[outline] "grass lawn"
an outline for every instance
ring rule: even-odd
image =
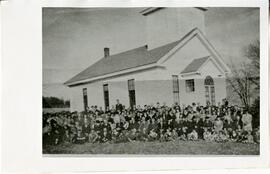
[[[198,141],[194,142],[186,141],[177,141],[173,142],[139,142],[129,143],[107,144],[92,144],[88,143],[84,144],[63,144],[56,146],[43,146],[43,154],[135,154],[139,155],[146,154],[156,155],[157,154],[164,155],[168,154],[175,155],[228,155],[259,155],[259,144],[249,144],[230,142],[222,143],[210,142]]]

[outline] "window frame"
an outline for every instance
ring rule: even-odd
[[[179,95],[180,91],[179,86],[180,88],[179,83],[179,76],[177,75],[172,75],[172,81],[173,85],[172,83],[173,87],[172,85],[173,89],[173,101],[174,103],[178,103],[178,105],[180,101],[180,97]]]
[[[188,93],[195,92],[195,80],[193,79],[186,79],[185,82],[186,92]],[[192,86],[189,85],[193,84],[192,85]],[[193,90],[190,90],[191,89]]]
[[[215,88],[215,83],[213,78],[209,75],[205,77],[204,83],[205,89],[205,93],[206,103],[210,102],[213,105],[215,105],[216,101]]]

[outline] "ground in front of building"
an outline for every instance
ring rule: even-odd
[[[56,146],[43,146],[43,154],[116,154],[132,154],[141,155],[145,154],[156,155],[164,155],[168,154],[173,155],[259,155],[259,144],[248,144],[232,142],[219,143],[213,142],[197,141],[193,142],[189,141],[172,141],[168,142],[139,142],[129,143],[107,144],[93,144],[89,143],[83,144],[63,144]]]

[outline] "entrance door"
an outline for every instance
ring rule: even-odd
[[[128,80],[128,88],[129,96],[130,106],[133,110],[134,106],[136,106],[136,99],[135,95],[136,96],[135,92],[135,88],[134,79],[130,79],[132,80]]]
[[[88,106],[88,102],[87,93],[87,88],[83,88],[83,96],[84,110],[86,111]]]
[[[104,102],[105,110],[106,112],[109,108],[109,93],[108,84],[104,84],[103,86],[104,98]]]
[[[211,76],[207,76],[205,79],[204,83],[205,87],[205,94],[206,100],[206,104],[209,103],[213,105],[215,105],[215,91],[214,82]]]
[[[132,107],[133,109],[136,104],[135,91],[136,90],[130,90],[129,93],[130,105],[131,109]]]

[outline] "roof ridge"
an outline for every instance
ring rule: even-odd
[[[182,41],[191,34],[196,31],[201,31],[196,27],[191,30],[186,34],[182,37],[180,39],[152,49],[148,49],[146,44],[145,45],[131,49],[115,54],[111,55],[108,57],[103,57],[91,65],[86,68],[82,71],[74,76],[70,79],[63,83],[66,84],[73,83],[90,78],[101,76],[107,74],[114,72],[118,72],[123,70],[146,65],[148,64],[155,63]],[[116,64],[116,60],[118,61]],[[106,68],[103,67],[106,66]],[[138,61],[133,61],[136,60]]]

